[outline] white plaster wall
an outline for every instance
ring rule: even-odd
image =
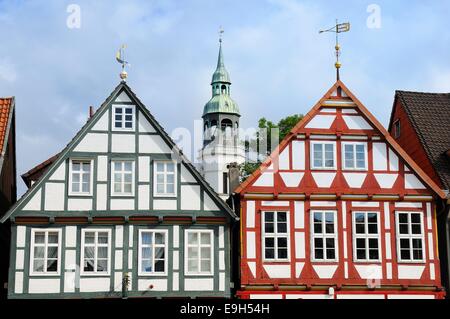
[[[69,198],[68,201],[68,210],[71,211],[88,211],[92,210],[92,199],[88,198]]]
[[[156,209],[165,210],[176,210],[177,208],[177,201],[175,200],[158,200],[154,199],[153,202],[153,207],[156,211]]]
[[[152,133],[157,131],[154,128],[146,118],[142,112],[139,112],[139,121],[138,126],[140,134],[141,133]]]
[[[108,148],[108,135],[103,133],[87,133],[85,136],[78,144],[74,149],[75,152],[107,152]]]
[[[62,211],[64,210],[65,188],[65,184],[63,183],[53,183],[47,182],[45,185],[45,210],[52,211]]]
[[[291,145],[292,149],[292,167],[293,169],[304,170],[305,168],[305,142],[303,141],[297,141],[293,140]]]
[[[372,145],[373,163],[373,169],[376,170],[387,170],[387,153],[386,144],[384,143],[375,143],[375,141]]]
[[[106,131],[108,130],[109,116],[109,109],[107,109],[101,116],[91,129],[93,130],[100,131]]]
[[[23,210],[25,211],[34,210],[36,211],[41,209],[41,196],[42,190],[40,187],[40,189],[36,191],[36,192],[26,205],[24,206]]]
[[[138,178],[140,182],[149,182],[150,180],[150,157],[148,156],[139,156],[138,165]]]
[[[196,185],[181,185],[181,209],[184,210],[200,210],[200,203],[201,205],[200,196],[200,186]]]
[[[125,199],[121,198],[123,199],[111,199],[110,204],[111,210],[123,210],[121,209],[128,210],[134,210],[135,208],[135,204],[134,199]]]
[[[39,278],[40,279],[30,278],[28,283],[29,283],[28,291],[30,294],[39,293],[59,293],[60,291],[60,280],[59,278],[55,279]]]
[[[139,138],[139,148],[140,152],[145,153],[172,153],[171,149],[170,148],[159,135],[140,135]]]
[[[111,139],[112,139],[111,146],[112,152],[125,153],[134,153],[135,151],[135,137],[134,133],[130,134],[112,134]]]
[[[65,162],[62,162],[49,178],[49,180],[54,180],[63,181],[65,180],[66,170],[66,166]]]
[[[185,290],[186,291],[212,291],[214,288],[214,279],[212,278],[185,278],[184,282]]]
[[[108,160],[107,156],[100,155],[102,156],[98,156],[97,165],[97,181],[107,181],[108,161]]]
[[[150,189],[149,185],[139,185],[138,188],[138,209],[141,210],[147,210],[149,209],[149,205]]]
[[[84,278],[80,278],[80,292],[101,292],[110,291],[110,278],[109,276],[107,277],[98,277]]]
[[[138,290],[141,291],[167,291],[168,289],[168,283],[167,279],[138,279]],[[153,288],[149,288],[152,284]]]
[[[106,210],[107,206],[107,185],[105,184],[97,184],[97,191],[96,206],[97,210]]]

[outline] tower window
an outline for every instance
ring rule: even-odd
[[[222,84],[221,89],[222,94],[225,94],[226,92],[226,87],[227,86],[223,85]]]
[[[224,172],[223,175],[223,193],[226,194],[228,193],[228,173]]]
[[[233,126],[232,121],[228,119],[224,119],[224,121],[223,119],[221,123],[221,127],[224,131],[225,129],[230,127],[231,128]]]

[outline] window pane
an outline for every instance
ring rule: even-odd
[[[142,243],[146,245],[151,244],[151,240],[152,238],[151,233],[147,233],[149,232],[145,233],[141,233]]]
[[[132,174],[127,173],[127,174],[124,175],[124,182],[127,183],[131,183],[132,181]]]
[[[314,233],[319,234],[317,233],[322,233],[322,223],[314,223]]]
[[[142,249],[142,258],[145,259],[151,259],[152,256],[151,255],[152,249],[150,248],[145,247],[143,248]]]
[[[373,249],[377,249],[378,247],[378,239],[373,238],[369,238],[369,248]]]
[[[334,248],[335,246],[335,242],[334,238],[326,238],[326,248]]]
[[[423,248],[422,247],[422,240],[420,239],[412,239],[413,248],[416,249],[418,248],[419,249]]]
[[[151,272],[152,270],[151,264],[150,260],[142,260],[141,265],[142,271],[145,272]]]
[[[370,249],[369,252],[369,259],[373,260],[377,260],[379,258],[378,249]]]
[[[265,215],[265,221],[269,222],[273,222],[274,220],[274,213],[272,212],[266,212]]]
[[[97,258],[107,258],[108,256],[108,247],[98,247],[98,253]]]
[[[318,222],[322,221],[322,213],[314,213],[313,219],[314,217],[314,222]]]
[[[58,233],[54,232],[49,232],[48,235],[48,243],[51,244],[57,244],[58,242]]]
[[[86,244],[90,244],[95,242],[95,233],[93,232],[85,232],[85,242]]]
[[[369,234],[377,234],[378,232],[377,228],[377,224],[372,224],[374,223],[368,225],[368,230]]]
[[[278,238],[277,241],[278,247],[287,247],[287,238]]]
[[[409,239],[400,239],[400,247],[403,249],[409,249],[410,247],[410,243]]]
[[[165,240],[164,241],[165,237],[165,234],[163,233],[155,233],[155,243],[158,244],[164,244]]]
[[[198,248],[194,248],[190,247],[188,249],[188,258],[198,258]]]
[[[364,234],[365,232],[365,228],[364,224],[357,223],[355,226],[355,232],[358,234]]]
[[[84,162],[82,165],[82,171],[86,173],[89,172],[90,172],[90,163],[88,162]]]
[[[208,244],[209,246],[210,242],[211,234],[209,233],[201,233],[201,244]]]
[[[377,223],[377,216],[379,216],[375,213],[368,213],[368,222],[371,223]]]
[[[174,172],[174,163],[168,163],[166,164],[167,170],[167,172]]]
[[[286,222],[286,213],[282,212],[278,212],[277,215],[277,221],[280,222]]]
[[[115,113],[118,114],[122,114],[122,108],[121,107],[117,107],[116,109],[115,107]]]
[[[167,183],[174,183],[174,175],[172,174],[168,174],[167,177]]]
[[[411,226],[412,234],[421,234],[421,225],[419,224],[412,224]]]
[[[45,233],[43,232],[35,232],[35,243],[45,243]]]
[[[272,248],[266,248],[265,251],[265,258],[268,259],[273,259],[274,257],[274,249]]]
[[[170,194],[174,194],[174,184],[167,184],[167,193]]]
[[[98,243],[108,243],[108,233],[106,232],[99,232],[98,235]]]
[[[277,232],[280,233],[287,233],[287,223],[284,223],[278,222],[277,227]]]
[[[128,114],[132,114],[133,113],[133,109],[131,108],[125,108],[125,113]]]
[[[366,259],[366,250],[364,249],[358,249],[356,250],[357,258],[358,259]]]
[[[322,144],[314,144],[313,147],[314,152],[317,153],[322,153]]]
[[[74,192],[78,192],[80,191],[80,187],[78,186],[81,186],[77,183],[72,183],[72,191]]]
[[[323,253],[323,249],[319,248],[321,249],[317,249],[317,247],[314,251],[315,257],[315,259],[322,259],[324,258]]]
[[[120,162],[116,161],[115,163],[114,161],[114,170],[117,171],[121,171],[122,169],[122,162]]]
[[[335,259],[335,250],[333,249],[326,249],[327,257],[327,259]]]
[[[164,269],[164,260],[157,260],[155,263],[155,272],[162,272],[166,271]]]
[[[160,162],[156,164],[157,166],[157,171],[159,172],[163,172],[164,170],[164,163],[160,163]]]
[[[273,233],[274,231],[274,224],[272,223],[267,223],[266,221],[265,226],[265,232],[268,233]]]
[[[165,193],[164,188],[164,184],[157,184],[157,193],[162,194],[164,194]]]
[[[208,260],[202,260],[201,263],[201,272],[210,272],[211,270],[211,262]]]
[[[115,125],[116,128],[121,128],[122,127],[122,123],[121,122],[117,122],[116,120]]]
[[[323,248],[323,239],[321,238],[315,238],[314,241],[315,248]]]
[[[265,238],[265,246],[266,248],[270,248],[274,247],[274,238]]]
[[[331,234],[334,233],[334,224],[332,223],[326,223],[325,228],[326,226],[326,232],[327,234]]]
[[[126,184],[124,184],[124,193],[131,194],[132,192],[132,184],[128,183]]]
[[[127,161],[125,162],[124,163],[124,170],[130,172],[132,171],[132,162],[128,161]]]
[[[402,223],[407,223],[408,221],[408,214],[404,213],[400,213],[399,216],[399,222]]]
[[[362,238],[357,238],[356,241],[356,246],[357,248],[361,248],[361,249],[365,248],[366,244],[366,240]]]
[[[188,244],[197,244],[198,242],[198,238],[197,233],[193,233],[189,232],[188,235]]]
[[[288,255],[287,252],[287,248],[278,248],[278,258],[281,259],[287,259]]]
[[[72,170],[74,171],[78,171],[76,172],[80,171],[80,166],[81,166],[80,162],[77,162],[73,161],[72,164]]]
[[[97,271],[100,272],[106,272],[108,271],[107,266],[107,260],[103,259],[102,260],[98,260],[97,263]]]
[[[164,259],[165,257],[165,249],[163,248],[156,248],[155,251],[155,259]]]
[[[33,271],[36,272],[43,272],[44,270],[44,260],[42,259],[35,259],[33,262]]]
[[[72,182],[75,183],[79,183],[80,181],[80,174],[78,173],[73,173],[72,176]]]
[[[327,223],[332,222],[334,222],[334,213],[326,213],[325,215],[325,219]]]
[[[58,256],[58,247],[50,246],[52,247],[47,247],[47,257],[50,258],[57,258]]]
[[[45,250],[46,249],[42,246],[38,247],[34,247],[34,256],[35,260],[37,258],[44,258]]]
[[[409,260],[410,258],[410,252],[408,248],[408,250],[404,249],[402,249],[400,255],[401,255],[401,259],[405,260]]]
[[[94,271],[94,260],[92,259],[85,259],[84,263],[84,267],[83,270],[87,272],[91,272]]]
[[[197,272],[199,271],[198,266],[198,261],[195,259],[189,259],[188,262],[188,271],[191,272]]]
[[[409,233],[408,226],[407,224],[400,224],[399,226],[399,230],[400,234],[407,234]]]
[[[417,260],[421,260],[423,258],[422,254],[422,250],[420,249],[414,249],[413,252],[413,259]]]
[[[57,272],[58,268],[57,270],[57,260],[55,259],[51,260],[47,260],[47,272]]]
[[[411,214],[411,221],[412,223],[416,223],[420,224],[420,214],[414,213],[415,214]]]

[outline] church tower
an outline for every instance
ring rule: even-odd
[[[230,191],[230,180],[228,174],[228,165],[232,163],[242,164],[245,160],[245,153],[243,144],[239,141],[239,121],[240,115],[237,103],[231,98],[230,93],[231,80],[228,72],[225,67],[222,50],[222,40],[220,37],[219,44],[219,52],[216,70],[213,74],[211,83],[212,91],[212,97],[205,105],[202,117],[203,119],[203,146],[200,152],[200,170],[205,179],[222,198],[227,198]]]

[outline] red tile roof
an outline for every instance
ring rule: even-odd
[[[0,155],[2,155],[4,146],[6,145],[7,141],[5,140],[8,134],[7,133],[8,123],[13,107],[12,108],[13,103],[13,99],[12,97],[10,98],[0,98]]]

